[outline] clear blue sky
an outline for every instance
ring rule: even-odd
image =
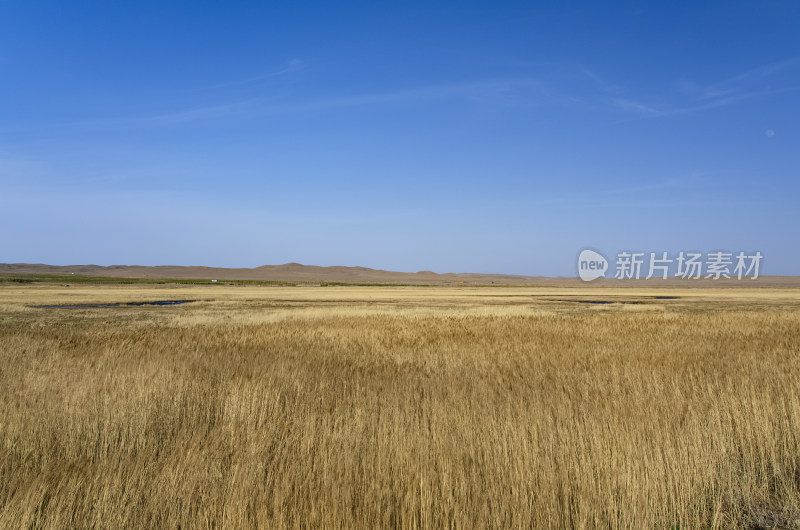
[[[364,3],[21,1],[0,0],[0,262],[44,262],[54,264],[167,264],[248,267],[293,261],[321,265],[357,265],[395,270],[574,275],[577,252],[587,246],[605,251],[759,250],[765,255],[761,274],[800,274],[800,174],[800,3],[792,1],[742,2],[540,2]]]

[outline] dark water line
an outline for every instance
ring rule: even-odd
[[[115,303],[109,304],[90,304],[68,305],[52,305],[30,306],[34,308],[54,309],[65,308],[99,308],[112,307],[135,306],[169,306],[180,305],[192,302],[195,300],[177,300],[175,301],[164,301],[142,302]]]

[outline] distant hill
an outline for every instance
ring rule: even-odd
[[[691,280],[673,279],[631,280],[599,279],[588,283],[574,277],[550,277],[471,273],[435,273],[431,271],[421,271],[414,273],[390,271],[354,266],[318,266],[290,263],[279,265],[265,265],[253,268],[219,268],[198,266],[78,265],[59,266],[42,264],[0,264],[0,282],[5,276],[37,274],[97,276],[116,278],[140,278],[190,280],[244,280],[267,281],[307,284],[312,283],[385,284],[427,285],[488,285],[597,287],[601,286],[638,287],[800,287],[800,276],[763,276],[756,281],[746,280]]]
[[[411,273],[380,270],[363,267],[333,266],[326,267],[288,263],[280,265],[265,265],[254,268],[218,268],[198,266],[157,266],[115,265],[109,266],[81,265],[58,266],[42,264],[0,264],[0,274],[71,274],[125,278],[196,279],[240,280],[274,281],[307,283],[312,282],[343,283],[460,284],[514,284],[529,283],[543,278],[495,274],[457,274],[453,273],[439,274],[429,271]]]

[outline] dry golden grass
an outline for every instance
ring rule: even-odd
[[[800,296],[797,290],[699,290],[559,289],[278,288],[0,287],[0,528],[308,527],[591,528],[800,527]],[[31,304],[186,299],[200,300],[183,306],[80,309],[32,309]],[[575,300],[638,302],[595,305]]]

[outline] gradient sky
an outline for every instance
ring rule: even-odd
[[[292,262],[321,265],[355,265],[403,271],[485,272],[574,276],[579,249],[592,246],[610,256],[621,249],[648,251],[762,251],[762,274],[800,274],[800,182],[800,2],[553,2],[351,3],[28,1],[0,1],[0,262],[71,264],[164,264],[245,267]]]

